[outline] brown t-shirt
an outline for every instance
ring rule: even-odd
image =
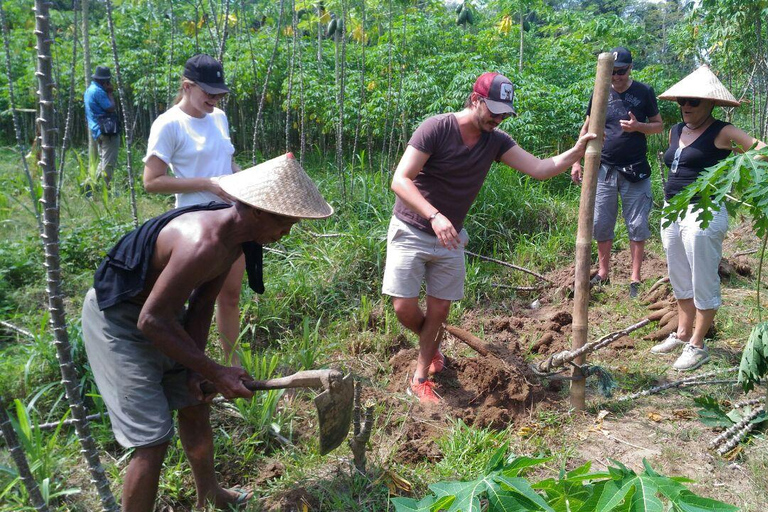
[[[450,220],[456,230],[460,231],[469,210],[480,190],[492,163],[500,160],[501,156],[517,143],[506,133],[497,129],[492,132],[483,132],[478,142],[470,149],[464,144],[456,117],[452,112],[427,118],[416,130],[408,143],[416,149],[430,155],[423,168],[413,180],[414,184],[426,200]],[[414,212],[397,197],[394,208],[394,215],[404,222],[420,230],[434,235],[429,220]]]

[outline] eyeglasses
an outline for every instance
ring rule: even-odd
[[[486,98],[481,98],[483,102],[486,106],[491,117],[495,119],[499,118],[503,121],[511,116],[511,113],[506,113],[496,114],[491,111],[486,102]]]
[[[625,75],[629,72],[629,66],[622,68],[614,68],[612,72],[612,75],[624,76]]]
[[[199,88],[205,94],[208,99],[213,100],[218,100],[223,98],[228,94],[226,93],[221,93],[213,94],[209,93],[203,89],[198,84],[194,83],[193,85]]]
[[[677,172],[680,158],[683,147],[678,147],[675,152],[674,157],[672,163],[670,167],[670,173],[674,174]]]
[[[694,108],[699,106],[702,100],[697,98],[677,98],[677,103],[682,107],[686,105],[686,103],[692,107],[694,107]]]

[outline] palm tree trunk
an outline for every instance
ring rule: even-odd
[[[41,155],[40,164],[43,171],[44,195],[43,199],[44,227],[43,239],[47,280],[48,307],[62,378],[73,417],[77,421],[75,425],[85,458],[105,511],[117,511],[118,507],[110,488],[104,469],[100,462],[97,446],[91,434],[78,384],[79,380],[71,358],[71,348],[68,337],[61,285],[61,274],[59,250],[59,207],[56,196],[56,178],[53,117],[53,83],[51,77],[51,42],[49,20],[49,3],[43,0],[35,0],[37,52],[37,76],[39,104],[38,122],[40,126],[41,142]]]

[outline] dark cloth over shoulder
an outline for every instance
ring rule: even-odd
[[[732,151],[728,149],[721,149],[715,146],[715,140],[723,128],[731,123],[715,120],[697,139],[687,146],[681,149],[678,158],[678,164],[674,172],[670,171],[679,147],[679,140],[685,123],[680,123],[672,127],[670,134],[670,145],[664,154],[664,161],[670,170],[665,186],[665,200],[669,200],[689,185],[698,179],[699,175],[707,168],[712,166],[731,155]],[[698,200],[698,196],[691,199]]]
[[[426,200],[451,221],[457,232],[462,229],[465,218],[481,187],[493,162],[499,161],[502,155],[516,145],[515,141],[503,131],[496,129],[491,132],[483,132],[478,142],[470,149],[464,144],[456,117],[452,112],[431,117],[425,120],[413,134],[408,144],[418,150],[430,156],[421,171],[413,180],[414,184]],[[429,220],[412,211],[404,202],[397,198],[394,208],[394,215],[404,222],[422,231],[435,235]]]
[[[646,135],[640,132],[626,132],[621,129],[620,120],[630,120],[630,110],[639,122],[647,122],[649,118],[659,114],[655,93],[652,87],[634,80],[626,91],[619,93],[612,88],[610,90],[606,114],[605,136],[601,156],[601,163],[614,166],[629,166],[646,160],[647,146]],[[590,115],[592,104],[591,97],[587,109],[587,115]]]
[[[218,202],[209,203],[177,208],[149,220],[134,230],[124,235],[109,252],[98,268],[94,277],[94,283],[99,309],[104,310],[137,295],[143,290],[158,235],[163,228],[174,219],[184,214],[199,211],[213,211],[231,207],[231,205]],[[249,286],[258,293],[264,293],[263,276],[262,246],[253,242],[245,242],[243,248],[246,258],[246,269],[248,273]]]

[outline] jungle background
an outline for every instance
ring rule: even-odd
[[[604,398],[591,386],[588,415],[568,411],[567,385],[522,378],[521,389],[505,394],[505,415],[494,416],[483,387],[497,384],[461,381],[482,358],[454,339],[446,341],[451,389],[477,388],[481,410],[452,401],[441,414],[412,403],[403,393],[415,339],[400,328],[380,289],[387,224],[394,198],[388,187],[392,171],[415,127],[427,116],[461,109],[478,74],[497,70],[514,81],[517,116],[501,124],[524,149],[543,158],[563,151],[575,142],[594,81],[596,55],[622,44],[634,53],[633,77],[661,92],[705,62],[743,104],[738,109],[718,109],[718,115],[764,141],[768,127],[767,0],[721,0],[646,2],[635,0],[518,0],[457,3],[423,0],[305,2],[298,0],[53,1],[50,12],[60,194],[62,280],[71,350],[89,414],[103,411],[80,340],[79,309],[96,267],[112,244],[135,224],[169,209],[173,198],[145,194],[140,178],[150,123],[174,101],[185,59],[200,51],[221,59],[231,92],[220,106],[227,112],[237,161],[243,168],[292,150],[338,211],[330,221],[304,223],[267,254],[267,293],[258,298],[243,290],[241,346],[245,365],[256,378],[333,365],[355,374],[375,406],[367,472],[353,470],[346,445],[327,457],[318,456],[309,393],[269,393],[214,409],[218,469],[223,482],[255,488],[254,510],[389,510],[392,495],[422,497],[432,482],[478,477],[494,452],[507,444],[514,453],[546,458],[540,477],[589,462],[606,469],[614,459],[640,471],[643,458],[664,471],[696,480],[694,492],[753,511],[766,510],[768,455],[764,436],[758,435],[725,458],[707,451],[712,425],[702,423],[694,410],[706,401],[711,412],[741,398],[737,388],[702,387],[645,401],[621,403]],[[93,510],[99,507],[74,431],[60,422],[68,417],[46,306],[46,276],[39,232],[42,186],[38,167],[35,20],[30,0],[2,0],[5,69],[0,78],[0,316],[7,325],[0,332],[0,393],[49,507],[54,510]],[[566,174],[541,183],[501,167],[493,170],[469,217],[470,251],[534,269],[562,285],[572,278],[579,191]],[[469,257],[466,298],[453,306],[450,321],[508,349],[521,376],[529,362],[556,349],[539,343],[547,333],[565,345],[569,335],[569,296],[540,288],[532,276]],[[97,64],[111,67],[124,135],[113,191],[101,187],[95,174],[96,156],[88,138],[81,97]],[[717,319],[715,369],[737,364],[741,349],[758,315],[754,274],[736,273],[725,283],[726,304]],[[675,379],[668,362],[647,355],[649,326],[596,360],[612,370],[621,393]],[[617,225],[613,286],[596,294],[590,312],[591,338],[630,324],[648,312],[626,298],[628,256],[626,232]],[[172,445],[162,476],[158,509],[187,510],[194,502],[194,487],[180,445]],[[655,155],[666,147],[666,133],[649,137],[655,204],[643,292],[666,273],[659,240],[661,170]],[[118,492],[129,454],[116,445],[105,417],[91,423],[113,491]],[[0,450],[0,510],[20,510],[31,502],[5,447]],[[758,246],[749,225],[734,217],[725,255]],[[659,101],[666,128],[680,120],[676,104]],[[59,425],[52,431],[33,427],[47,421]],[[759,260],[747,256],[742,265],[754,269]]]

